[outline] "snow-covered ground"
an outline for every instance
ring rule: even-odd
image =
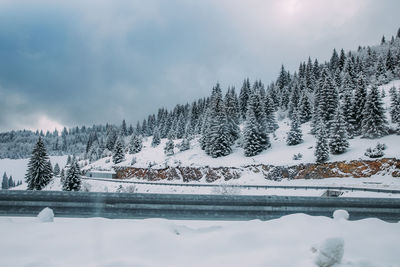
[[[0,217],[0,252],[0,266],[38,266],[42,267],[51,266],[166,266],[248,266],[305,267],[316,266],[315,261],[317,257],[326,259],[334,255],[340,255],[343,251],[343,259],[336,267],[350,266],[355,267],[400,267],[399,257],[400,253],[399,241],[400,231],[400,223],[387,223],[377,219],[366,219],[358,221],[347,221],[343,219],[333,219],[326,217],[315,217],[302,214],[296,214],[269,221],[243,221],[239,222],[199,221],[173,221],[161,219],[131,220],[112,220],[100,218],[81,219],[71,218],[54,218],[54,222],[41,222],[51,220],[50,216],[44,216],[46,220],[34,218],[18,218]]]
[[[302,124],[302,129],[304,142],[295,146],[286,146],[286,137],[290,127],[290,121],[286,119],[278,121],[279,129],[275,132],[275,136],[270,136],[272,147],[258,155],[253,157],[245,157],[243,154],[243,149],[238,146],[233,146],[233,152],[228,156],[217,158],[213,158],[207,155],[201,149],[197,138],[190,141],[191,149],[186,151],[181,152],[176,147],[174,156],[166,156],[163,151],[167,139],[162,139],[161,144],[154,148],[151,145],[152,137],[145,138],[142,151],[133,155],[126,154],[126,160],[118,165],[121,166],[131,166],[132,158],[136,157],[136,163],[132,166],[137,167],[146,168],[150,165],[154,168],[164,168],[167,166],[205,166],[218,167],[222,166],[231,167],[238,167],[256,164],[285,165],[295,165],[301,163],[310,163],[315,162],[314,152],[314,148],[316,140],[314,136],[309,134],[310,130],[310,123]],[[384,157],[400,158],[400,151],[397,146],[400,142],[400,135],[391,135],[378,139],[364,139],[359,137],[349,140],[350,147],[346,153],[339,155],[330,155],[329,162],[338,161],[364,159],[370,159],[364,153],[368,147],[375,147],[378,142],[386,144],[387,146]],[[383,89],[386,95],[383,100],[390,126],[395,129],[396,125],[390,123],[389,106],[390,108],[390,96],[389,91],[391,87],[400,88],[400,80],[396,80],[379,87],[380,93]],[[111,157],[98,160],[85,168],[110,169],[113,165]],[[301,160],[293,160],[293,155],[300,153],[304,156]],[[182,140],[175,140],[175,145],[179,144]]]

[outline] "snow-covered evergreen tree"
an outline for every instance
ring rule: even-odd
[[[154,130],[151,146],[154,147],[158,146],[161,143],[160,134],[157,126]]]
[[[344,153],[349,146],[349,143],[347,139],[347,134],[346,123],[342,114],[338,109],[335,119],[331,125],[330,138],[329,144],[330,150],[333,154],[339,154]]]
[[[306,92],[303,92],[300,102],[300,108],[299,106],[298,116],[300,123],[305,123],[311,120],[312,116],[312,111],[311,102]]]
[[[8,184],[9,188],[15,187],[16,185],[11,175],[10,176],[8,180]]]
[[[257,120],[255,116],[253,108],[249,108],[247,112],[246,119],[244,127],[243,136],[243,141],[244,155],[248,157],[257,155],[257,154],[261,153],[264,149],[264,144],[263,140],[261,140],[262,137],[260,136],[258,124]]]
[[[229,127],[226,113],[221,91],[219,84],[217,84],[213,89],[209,108],[207,114],[206,122],[205,127],[206,127],[203,131],[203,135],[200,141],[202,146],[207,154],[213,157],[217,157],[224,156],[230,154],[232,141],[231,130]]]
[[[324,162],[329,159],[329,154],[328,137],[324,123],[320,120],[318,128],[319,130],[317,134],[317,140],[314,154],[316,158],[316,162],[320,163]]]
[[[58,164],[59,163],[56,163],[53,170],[53,174],[56,176],[58,176],[60,173],[60,168]]]
[[[125,154],[124,147],[122,143],[121,138],[118,138],[116,142],[115,147],[113,153],[112,160],[113,158],[113,163],[116,164],[121,163],[125,158]]]
[[[79,191],[81,187],[81,177],[80,170],[77,160],[72,160],[71,165],[68,169],[64,179],[63,180],[63,185],[62,189],[65,191]]]
[[[353,96],[351,91],[345,91],[344,94],[343,99],[343,103],[341,106],[341,113],[343,116],[345,123],[346,130],[348,139],[349,138],[353,138],[354,133],[355,117],[353,113]]]
[[[129,154],[134,154],[140,152],[142,149],[143,144],[142,137],[139,135],[132,135],[131,140],[130,138],[129,149]]]
[[[0,187],[4,190],[8,189],[9,188],[8,177],[6,173],[7,172],[4,172],[2,182],[2,187]]]
[[[360,74],[358,77],[356,87],[356,92],[355,92],[353,104],[354,128],[355,135],[359,135],[361,132],[361,127],[363,119],[364,113],[365,104],[367,100],[367,87],[364,75]]]
[[[391,101],[390,108],[391,121],[394,123],[400,122],[400,93],[399,95],[395,87],[392,87],[390,90],[390,97]]]
[[[248,101],[251,89],[250,88],[250,82],[248,78],[244,80],[240,93],[239,97],[239,101],[240,113],[243,120],[247,118],[246,117]]]
[[[169,135],[168,140],[165,145],[164,150],[165,155],[170,156],[174,154],[174,147],[175,147],[173,139],[172,141],[172,136],[170,136]]]
[[[271,96],[267,94],[265,98],[265,115],[266,129],[267,133],[271,133],[275,132],[278,128],[279,127],[276,121],[275,114],[275,106],[274,104]]]
[[[228,90],[225,96],[224,103],[225,107],[225,111],[227,119],[228,128],[231,137],[232,143],[238,139],[240,135],[240,129],[238,125],[240,116],[239,112],[235,98],[235,94],[234,89],[228,88]]]
[[[378,89],[376,85],[372,85],[372,87],[368,95],[367,100],[364,111],[362,125],[362,134],[364,138],[378,138],[388,134],[388,130],[387,121],[381,98]]]
[[[184,137],[179,145],[179,150],[181,151],[185,151],[190,149],[190,143],[189,139],[185,138]]]
[[[303,142],[302,135],[302,133],[299,120],[298,118],[298,114],[297,109],[294,109],[292,115],[291,124],[291,128],[289,132],[288,133],[286,143],[290,146],[299,144]]]
[[[27,172],[25,176],[25,180],[27,184],[27,190],[40,190],[44,188],[51,181],[52,177],[52,169],[49,163],[49,158],[44,144],[40,136],[32,152],[32,155],[30,159],[28,164],[28,168]]]

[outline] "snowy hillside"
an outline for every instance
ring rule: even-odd
[[[270,136],[271,144],[271,148],[264,151],[260,154],[252,157],[245,157],[243,154],[243,149],[236,144],[233,148],[232,153],[226,156],[217,158],[213,158],[209,156],[200,148],[199,136],[190,141],[191,149],[181,152],[176,147],[174,150],[175,154],[171,156],[166,156],[163,150],[168,139],[162,139],[161,144],[154,148],[151,145],[152,137],[148,137],[144,139],[142,151],[136,154],[126,154],[124,161],[115,166],[129,166],[141,168],[146,168],[150,166],[153,168],[164,168],[168,166],[190,166],[197,167],[206,166],[217,167],[221,166],[232,167],[236,167],[261,164],[278,165],[295,165],[301,163],[310,163],[315,162],[314,149],[316,141],[315,136],[310,134],[310,123],[306,123],[302,125],[302,130],[304,142],[294,146],[290,146],[286,145],[286,141],[287,133],[290,128],[290,120],[286,118],[278,121],[279,127],[275,132],[274,136]],[[400,142],[400,135],[393,134],[377,139],[366,139],[359,136],[349,140],[350,146],[346,153],[339,155],[330,155],[329,162],[338,161],[364,159],[370,159],[364,153],[368,147],[375,147],[378,142],[387,145],[384,157],[393,158],[400,158],[400,151],[397,146]],[[400,80],[396,80],[379,87],[379,92],[385,90],[385,96],[383,99],[386,116],[392,129],[396,129],[396,125],[390,123],[389,106],[390,108],[390,96],[389,91],[391,87],[400,88]],[[99,160],[85,167],[86,170],[91,168],[98,169],[111,169],[114,165],[110,156]],[[293,160],[293,155],[299,153],[303,155],[302,159],[298,160]],[[181,140],[174,140],[175,145],[179,144]],[[131,164],[134,157],[135,164]]]

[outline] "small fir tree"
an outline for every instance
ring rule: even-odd
[[[39,190],[43,189],[47,185],[48,185],[52,178],[52,171],[51,166],[49,163],[49,159],[47,155],[46,148],[40,136],[32,152],[32,155],[29,161],[28,165],[28,169],[26,174],[25,179],[27,183],[27,190]]]
[[[2,189],[5,190],[9,188],[8,177],[6,173],[7,172],[4,172],[2,182]]]
[[[179,146],[179,150],[181,151],[185,151],[190,149],[190,143],[189,139],[185,138],[183,139],[182,140]]]
[[[134,134],[131,138],[129,146],[129,154],[134,154],[140,152],[142,149],[143,143],[142,145],[142,140],[141,136],[135,135]]]
[[[116,164],[121,163],[125,158],[125,154],[123,145],[119,137],[118,140],[116,142],[113,155],[113,163]]]
[[[329,159],[329,153],[328,138],[326,130],[324,123],[320,120],[318,128],[319,130],[317,134],[317,139],[316,146],[314,154],[316,158],[316,162],[320,163],[324,162]]]
[[[247,112],[245,124],[243,134],[243,141],[244,155],[248,157],[254,156],[262,152],[264,148],[259,131],[258,123],[255,117],[254,112],[252,108],[250,108]]]
[[[153,147],[159,146],[158,145],[161,143],[160,134],[157,126],[154,130],[153,137],[151,145]]]
[[[341,112],[337,111],[335,120],[332,124],[331,129],[329,145],[331,153],[334,154],[341,154],[345,152],[349,146],[349,141],[348,143],[347,137],[346,124],[342,115]]]
[[[303,139],[302,138],[302,133],[298,117],[298,114],[297,109],[294,109],[292,114],[291,127],[290,132],[289,130],[286,142],[288,146],[296,145],[302,143]]]
[[[71,165],[67,171],[65,178],[63,182],[63,188],[61,188],[65,191],[79,191],[81,187],[81,183],[80,170],[79,166],[77,162],[78,161],[73,160],[71,163]]]
[[[172,140],[172,136],[169,136],[168,140],[165,145],[164,150],[165,155],[170,156],[174,154],[174,141]]]
[[[364,138],[378,138],[388,134],[388,130],[387,121],[385,114],[385,109],[384,111],[383,105],[377,86],[373,85],[368,95],[367,100],[363,114],[362,129],[362,134]]]
[[[53,173],[56,177],[57,176],[60,174],[60,168],[58,163],[56,163],[54,167]]]

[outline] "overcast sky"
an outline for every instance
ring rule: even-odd
[[[134,124],[162,106],[170,108],[176,104],[190,102],[200,97],[207,96],[216,82],[220,82],[223,88],[234,84],[239,91],[243,78],[262,79],[265,84],[275,79],[282,63],[291,71],[296,70],[300,62],[310,57],[323,61],[329,58],[333,48],[356,49],[358,45],[373,45],[379,43],[383,34],[389,37],[395,34],[400,24],[400,0],[342,0],[329,1],[317,0],[245,0],[189,0],[185,1],[121,0],[62,0],[0,0],[0,131],[15,129],[51,129],[55,127],[112,123],[119,123],[125,118],[128,123]]]

